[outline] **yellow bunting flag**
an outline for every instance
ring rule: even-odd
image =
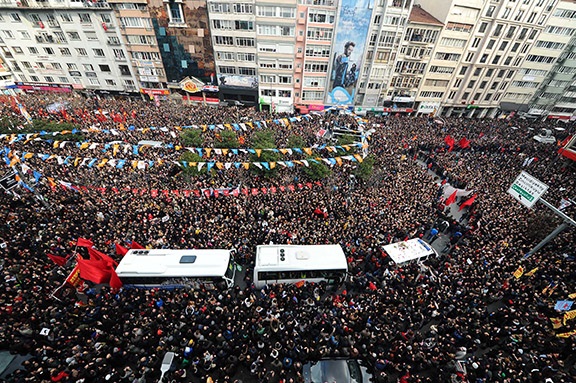
[[[134,168],[135,170],[138,165],[138,161],[137,160],[133,160],[132,163],[133,170]]]
[[[575,330],[565,333],[558,334],[555,336],[563,338],[568,338],[574,335],[576,335],[576,330]]]
[[[227,155],[229,151],[228,149],[224,148],[221,149],[223,155]]]
[[[350,146],[348,145],[342,145],[343,148],[347,151],[351,150],[350,149]]]
[[[363,161],[363,158],[358,154],[354,154],[353,157],[360,163],[364,162]]]
[[[20,162],[19,158],[15,156],[14,157],[11,161],[9,165],[11,167],[15,166],[18,162]]]
[[[283,148],[278,150],[280,151],[280,152],[285,155],[288,151],[286,150],[288,149]]]
[[[573,293],[569,295],[567,296],[572,299],[576,298],[576,293]]]
[[[163,165],[163,160],[162,159],[158,159],[157,162],[158,165]]]
[[[309,148],[303,148],[303,150],[306,154],[311,155],[312,155],[312,149],[308,147]]]
[[[150,145],[142,145],[139,149],[140,152],[142,152]]]
[[[14,177],[17,182],[20,182],[21,180],[20,176],[17,174],[15,174]]]
[[[202,131],[205,132],[208,128],[208,126],[206,125],[202,125]]]
[[[25,159],[29,159],[33,157],[34,154],[32,153],[26,153],[24,156]]]
[[[292,162],[299,165],[303,165],[303,163],[301,161],[297,160],[293,160]]]
[[[253,129],[254,127],[252,122],[249,122],[245,123],[249,126],[251,126],[249,127]]]
[[[142,133],[146,133],[151,129],[147,128],[143,128],[142,131]]]
[[[270,169],[274,169],[276,166],[276,162],[269,162]]]
[[[59,147],[60,141],[56,140],[55,142],[54,140],[53,147],[54,149],[55,147],[55,149]]]
[[[212,148],[205,148],[206,156],[206,158],[209,158],[211,154]]]
[[[526,277],[530,277],[534,275],[535,273],[539,268],[537,267],[531,270],[527,273],[525,275]]]
[[[177,130],[182,131],[182,128],[179,126],[178,126],[173,127]]]
[[[563,324],[566,325],[566,322],[575,318],[576,318],[576,310],[572,310],[565,313],[563,319]]]
[[[218,169],[222,170],[224,167],[223,163],[221,162],[216,162],[215,165]]]
[[[245,169],[249,169],[250,163],[246,162],[243,162],[242,164]]]
[[[342,161],[341,157],[335,157],[335,159],[338,165],[341,166],[342,166]]]
[[[524,268],[521,266],[519,266],[517,270],[513,273],[513,276],[517,279],[518,279],[522,276],[524,272]]]
[[[74,162],[74,166],[77,167],[81,159],[80,157],[76,157]]]
[[[106,159],[105,157],[97,166],[98,168],[102,168],[108,161],[107,157]]]
[[[119,149],[119,144],[114,144],[113,147],[113,156],[117,156],[116,155]]]
[[[85,149],[89,147],[90,143],[89,142],[85,142],[80,145],[80,149]]]
[[[263,149],[255,149],[255,151],[257,155],[258,158],[261,156],[262,150]]]
[[[47,177],[48,183],[49,181],[49,186],[51,187],[55,187],[56,185],[56,184],[53,178],[49,177]]]
[[[557,329],[563,326],[562,321],[558,318],[549,318],[552,324],[553,328],[553,329]]]
[[[176,151],[178,151],[182,149],[183,148],[179,145],[176,145],[175,148]]]
[[[224,125],[228,130],[232,130],[232,128],[231,124],[224,124]]]

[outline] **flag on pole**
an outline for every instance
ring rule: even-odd
[[[108,283],[110,279],[110,270],[107,263],[102,260],[86,260],[79,257],[77,260],[80,271],[80,276],[81,278],[92,282],[97,284],[104,283]]]
[[[144,246],[141,245],[135,241],[132,241],[130,247],[132,249],[145,249]]]
[[[560,206],[557,208],[560,210],[562,210],[566,208],[567,207],[572,205],[572,202],[568,200],[563,198],[560,203]]]
[[[524,268],[521,266],[519,266],[517,270],[514,272],[513,276],[517,279],[518,279],[522,276],[524,272]]]
[[[555,306],[554,309],[558,311],[569,311],[571,308],[574,302],[572,301],[564,300],[561,300],[557,301]]]
[[[553,328],[553,329],[557,329],[563,326],[562,321],[558,318],[549,318],[552,324]]]
[[[59,266],[64,266],[67,262],[67,258],[60,256],[55,255],[47,253],[48,258],[49,258],[55,263]]]
[[[525,275],[526,277],[530,277],[534,275],[535,273],[539,268],[537,267],[531,270],[527,273]]]
[[[567,311],[564,315],[563,320],[563,324],[566,325],[566,322],[575,318],[576,318],[576,310],[571,310],[573,311]]]
[[[119,244],[115,244],[115,248],[116,252],[117,255],[124,256],[128,251],[128,249]]]
[[[118,264],[116,261],[106,254],[103,253],[93,248],[88,248],[88,252],[91,260],[103,261],[108,265],[113,266],[117,266]]]
[[[474,194],[473,196],[461,204],[459,211],[460,211],[466,207],[469,206],[471,206],[474,202],[477,196],[477,194]]]
[[[467,140],[466,138],[462,138],[458,143],[461,148],[464,149],[470,147],[470,145],[471,141]]]
[[[80,278],[80,270],[78,265],[76,265],[65,281],[67,283],[75,288],[77,288],[82,284],[82,280]]]
[[[444,138],[444,140],[445,144],[449,147],[448,151],[452,151],[454,146],[455,142],[454,138],[453,138],[449,135]]]
[[[110,277],[109,284],[111,288],[116,289],[120,289],[123,285],[120,279],[114,269],[111,269],[110,272]]]
[[[456,197],[457,191],[454,191],[448,198],[445,202],[445,206],[449,206],[450,205],[456,201]]]
[[[94,246],[94,244],[90,239],[78,238],[77,242],[77,246],[82,247],[86,247],[90,248],[90,247]]]

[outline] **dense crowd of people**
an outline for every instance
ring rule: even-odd
[[[2,192],[2,223],[0,229],[3,285],[0,294],[0,349],[31,356],[7,381],[20,382],[155,382],[159,377],[162,358],[168,350],[178,355],[164,381],[234,383],[242,370],[255,382],[303,382],[302,364],[330,357],[361,359],[373,373],[375,382],[573,382],[576,378],[575,335],[557,336],[575,331],[576,319],[563,320],[563,313],[553,309],[557,301],[576,293],[575,229],[566,230],[533,256],[524,257],[558,222],[538,205],[530,211],[506,192],[523,169],[550,186],[544,198],[557,207],[561,199],[576,196],[575,164],[555,153],[558,147],[531,140],[536,131],[549,123],[518,120],[483,120],[397,116],[367,117],[361,122],[364,130],[375,129],[369,138],[369,154],[375,158],[373,174],[367,179],[349,177],[358,163],[334,164],[329,177],[314,185],[298,167],[279,169],[276,178],[264,177],[242,168],[218,169],[191,178],[172,170],[180,155],[182,125],[201,128],[205,148],[217,144],[220,130],[202,126],[266,121],[259,127],[232,129],[242,140],[241,148],[251,148],[255,131],[272,130],[278,148],[285,148],[291,136],[301,136],[307,147],[329,143],[317,132],[338,127],[358,128],[358,118],[350,114],[326,113],[291,119],[250,109],[191,106],[169,101],[156,105],[138,100],[89,99],[76,95],[31,94],[18,97],[33,118],[77,124],[87,142],[136,144],[142,140],[158,140],[175,146],[117,153],[76,145],[54,145],[66,137],[40,136],[35,140],[16,139],[8,133],[1,144],[23,159],[12,165],[43,176],[31,185],[51,206],[41,204],[36,195],[18,187],[18,197]],[[133,241],[156,248],[235,248],[246,273],[246,286],[225,291],[197,289],[155,290],[88,288],[79,293],[70,288],[56,298],[52,293],[61,286],[74,265],[56,266],[45,254],[69,256],[78,237],[91,238],[96,248],[117,258],[113,247]],[[325,284],[272,285],[256,290],[249,280],[257,245],[268,243],[341,244],[349,260],[350,277],[338,291],[328,291]],[[382,250],[382,245],[416,237],[431,239],[436,234],[449,239],[446,251],[422,264],[394,265]],[[63,158],[124,158],[128,160],[164,160],[167,165],[147,167],[81,166],[36,156],[24,159],[25,152],[54,154]],[[446,213],[444,184],[473,192],[478,196],[461,221]],[[207,188],[268,188],[300,183],[306,186],[284,191],[214,197],[198,196],[182,191]],[[2,114],[16,120],[14,134],[28,133],[25,121],[9,99],[3,99]],[[470,140],[470,147],[449,149],[445,137]],[[66,112],[49,113],[45,109],[54,102],[67,102]],[[210,153],[205,160],[226,161],[232,154]],[[525,274],[513,277],[521,265]],[[59,187],[58,180],[74,187]],[[573,215],[574,205],[563,211]]]

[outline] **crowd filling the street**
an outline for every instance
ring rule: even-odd
[[[569,307],[576,298],[576,232],[571,226],[538,251],[526,255],[562,221],[541,204],[526,208],[507,192],[522,170],[549,186],[543,198],[556,206],[576,198],[576,163],[558,154],[559,145],[539,143],[531,138],[542,128],[552,129],[560,142],[575,131],[573,123],[559,125],[546,121],[395,115],[359,117],[339,109],[300,116],[259,112],[252,108],[195,106],[171,100],[154,102],[37,93],[1,98],[3,175],[14,172],[18,185],[1,193],[0,349],[27,357],[20,367],[4,378],[8,382],[116,382],[139,383],[159,381],[163,355],[174,351],[175,358],[163,382],[264,383],[304,383],[303,365],[331,357],[358,360],[371,372],[373,382],[428,383],[439,382],[563,383],[576,382],[576,307]],[[99,284],[79,279],[70,284],[70,273],[96,249],[110,258],[109,267],[123,258],[117,250],[138,245],[151,249],[233,249],[244,279],[231,289],[194,287],[141,289],[120,287],[117,280]],[[340,244],[348,260],[349,278],[334,290],[324,283],[272,284],[256,289],[252,274],[257,246],[265,244]],[[440,249],[423,263],[395,264],[382,249],[385,245],[418,237]],[[33,130],[31,120],[74,127],[61,132]],[[328,168],[325,177],[313,177],[313,166]],[[202,141],[192,145],[184,139],[193,130]],[[574,218],[574,204],[564,203],[561,211]],[[262,136],[273,137],[270,146],[262,145]],[[231,135],[238,147],[223,145]],[[77,246],[79,239],[87,239],[89,247]],[[354,131],[354,136],[335,134]]]

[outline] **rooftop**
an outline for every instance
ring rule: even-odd
[[[409,18],[409,22],[434,25],[443,26],[444,24],[422,8],[420,5],[413,5]]]

